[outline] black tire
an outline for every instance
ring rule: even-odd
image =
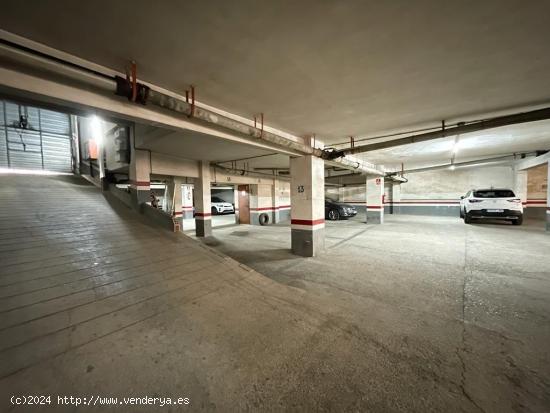
[[[213,215],[217,215],[217,211],[216,207],[211,207],[211,214]]]
[[[522,225],[523,221],[523,216],[519,216],[518,219],[512,221],[513,225]]]
[[[460,218],[464,218],[464,211],[461,207],[460,210]]]
[[[464,216],[464,220],[465,224],[471,224],[472,222],[472,220],[469,214],[467,213],[465,213]]]
[[[262,226],[267,225],[269,222],[269,217],[266,213],[262,213],[261,215],[260,213],[258,220],[259,218],[259,224]]]
[[[328,219],[331,220],[335,221],[340,219],[340,215],[339,211],[335,209],[330,209],[328,215]]]

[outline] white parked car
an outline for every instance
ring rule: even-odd
[[[230,203],[229,203],[218,197],[212,197],[211,200],[211,209],[212,215],[223,214],[234,213],[234,206]]]
[[[513,191],[509,189],[474,189],[470,191],[464,196],[461,197],[460,208],[460,217],[468,224],[477,219],[498,219],[510,221],[515,225],[521,225],[523,221],[523,208],[521,199],[516,197]]]

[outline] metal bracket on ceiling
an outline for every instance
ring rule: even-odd
[[[254,128],[258,129],[257,125],[258,121],[260,122],[260,138],[263,138],[264,126],[264,114],[262,113],[259,114],[259,120],[256,114],[255,116],[254,114]]]
[[[190,104],[190,110],[189,117],[194,117],[195,113],[195,88],[192,84],[189,89],[191,90],[186,90],[186,102]]]
[[[129,68],[126,68],[126,78],[119,76],[115,76],[116,88],[115,95],[124,96],[130,101],[134,103],[139,103],[145,105],[149,96],[150,88],[147,86],[137,82],[137,66],[135,61],[132,61]]]

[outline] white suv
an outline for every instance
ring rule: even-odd
[[[515,225],[521,225],[523,221],[523,208],[521,199],[517,198],[512,190],[508,189],[477,189],[469,191],[466,195],[461,197],[460,206],[460,215],[464,220],[466,224],[472,223],[473,219],[499,219],[511,221]]]
[[[224,201],[224,200],[218,197],[212,197],[211,200],[211,209],[212,215],[234,213],[234,208],[232,204]]]

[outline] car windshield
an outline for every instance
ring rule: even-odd
[[[477,198],[508,198],[515,197],[515,195],[513,191],[509,190],[495,190],[491,189],[489,190],[479,190],[474,192],[474,197]]]
[[[211,200],[211,202],[214,202],[219,203],[224,202],[221,198],[217,197],[212,197]]]
[[[334,199],[330,198],[326,197],[328,198],[325,198],[325,202],[333,203],[337,203],[338,202]]]

